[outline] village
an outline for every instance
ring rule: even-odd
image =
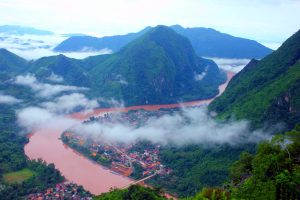
[[[62,134],[62,139],[66,144],[89,157],[95,161],[110,168],[114,172],[128,177],[141,178],[155,174],[166,175],[172,172],[172,170],[163,165],[160,160],[159,155],[161,146],[157,144],[151,144],[143,141],[128,145],[129,144],[114,144],[94,139],[90,137],[85,137],[78,133],[67,131]],[[132,126],[139,127],[153,117],[158,117],[170,112],[169,110],[155,111],[149,111],[139,110],[137,111],[133,111],[126,113],[107,113],[101,116],[93,117],[83,123],[90,123],[94,122],[103,123],[128,123]]]
[[[52,188],[48,188],[45,192],[41,193],[35,193],[31,194],[26,197],[27,200],[54,200],[52,199],[61,200],[67,199],[78,200],[90,200],[92,199],[92,195],[88,192],[85,191],[82,187],[75,184],[71,182],[64,182],[62,183],[57,184]]]

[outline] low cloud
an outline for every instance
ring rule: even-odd
[[[205,106],[193,108],[183,108],[179,111],[171,114],[166,114],[160,117],[151,117],[144,125],[137,127],[132,125],[122,118],[118,118],[122,115],[116,113],[113,115],[119,123],[100,123],[96,122],[90,123],[82,123],[78,120],[70,118],[67,114],[81,110],[82,112],[89,111],[95,108],[99,107],[98,102],[104,102],[116,107],[123,107],[121,102],[114,100],[107,100],[99,98],[97,100],[89,99],[82,94],[78,93],[68,94],[56,98],[52,101],[43,102],[37,107],[31,107],[19,110],[17,112],[18,121],[19,125],[28,131],[44,128],[58,128],[61,130],[72,130],[84,136],[93,138],[97,140],[105,141],[113,143],[122,143],[129,144],[144,140],[163,145],[175,145],[198,144],[207,147],[212,147],[216,145],[238,145],[248,143],[256,143],[262,140],[267,140],[271,138],[270,132],[260,130],[250,131],[250,124],[246,121],[230,121],[226,123],[222,123],[217,121],[210,115]],[[19,81],[26,85],[36,84],[36,80],[30,76]],[[114,112],[118,110],[114,108]],[[38,89],[35,90],[40,93]]]
[[[202,79],[206,76],[206,72],[202,72],[201,74],[196,74],[195,73],[194,78],[197,82],[198,81],[204,80]]]
[[[216,121],[207,114],[206,108],[192,108],[188,109],[184,109],[179,115],[179,113],[172,115],[167,115],[157,118],[152,118],[143,126],[137,128],[129,125],[126,123],[111,123],[101,124],[97,122],[79,125],[71,129],[85,136],[89,136],[99,140],[105,140],[114,143],[134,143],[138,141],[145,140],[163,145],[172,144],[176,145],[195,144],[199,144],[205,146],[224,145],[222,144],[235,145],[249,143],[255,143],[260,141],[269,139],[271,137],[269,134],[259,130],[257,131],[251,132],[249,128],[249,123],[246,121],[231,122],[225,123],[220,123]]]
[[[1,48],[4,48],[28,60],[35,60],[47,56],[52,56],[56,55],[63,54],[68,57],[79,59],[82,59],[91,56],[107,54],[111,54],[112,50],[105,48],[101,50],[95,50],[87,48],[83,48],[81,52],[56,52],[52,50],[60,43],[68,38],[57,34],[44,36],[38,35],[18,35],[2,34],[0,33]]]
[[[32,49],[16,49],[8,48],[6,49],[18,55],[19,56],[24,58],[28,60],[34,60],[38,59],[42,57],[49,56],[53,56],[57,55],[62,54],[68,57],[78,59],[82,59],[86,58],[90,56],[94,56],[98,55],[109,54],[110,51],[105,51],[99,50],[101,51],[87,52],[69,52],[65,53],[59,52],[55,52],[51,49],[36,48]]]
[[[60,129],[66,129],[75,125],[79,123],[79,121],[60,115],[53,113],[45,109],[37,107],[28,107],[17,111],[17,121],[19,126],[25,129],[24,133],[25,132],[29,132],[40,129],[55,129],[53,128]]]
[[[87,88],[81,87],[72,86],[68,85],[53,84],[43,83],[39,82],[34,75],[28,74],[26,75],[20,75],[16,77],[14,83],[19,85],[23,85],[29,87],[34,91],[38,93],[36,94],[41,97],[45,98],[57,95],[63,92],[72,91],[82,91],[87,90]]]
[[[220,68],[224,70],[232,72],[237,73],[243,69],[250,61],[250,59],[234,59],[220,58],[208,57],[208,59],[210,59],[214,61],[219,67]]]
[[[47,110],[51,112],[63,114],[65,113],[69,113],[73,111],[78,111],[83,110],[88,111],[98,107],[100,106],[96,100],[91,100],[85,97],[85,95],[78,93],[72,93],[74,94],[66,95],[57,98],[53,101],[41,103],[42,107],[47,109]]]
[[[18,99],[14,97],[13,96],[0,94],[0,104],[14,104],[19,103],[23,100]]]
[[[107,107],[114,108],[119,108],[121,109],[125,107],[125,103],[123,101],[119,101],[115,99],[111,98],[109,99],[103,98],[99,97],[101,98],[97,98],[98,102],[100,102],[100,104],[102,104]]]
[[[51,74],[47,79],[53,82],[63,82],[64,80],[62,76],[57,75],[52,72]]]

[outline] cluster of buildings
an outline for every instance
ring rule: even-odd
[[[89,117],[91,118],[83,123],[86,123],[95,122],[95,121],[99,123],[125,123],[135,127],[138,126],[144,125],[150,118],[157,117],[155,118],[160,117],[166,114],[169,114],[175,110],[176,109],[160,110],[152,111],[148,111],[141,109],[143,110],[133,110],[128,112],[108,113],[105,114],[100,116],[94,117],[96,116]]]
[[[81,152],[84,147],[86,153],[85,154],[89,155],[93,160],[98,161],[103,165],[103,160],[110,163],[109,164],[110,169],[117,173],[125,176],[129,176],[133,173],[134,169],[133,165],[134,163],[138,165],[143,169],[141,172],[140,177],[148,176],[155,173],[164,174],[169,174],[172,170],[165,167],[160,161],[159,153],[160,145],[146,145],[141,148],[136,147],[141,145],[139,143],[135,144],[128,145],[122,144],[110,144],[102,142],[98,142],[91,139],[83,139],[82,136],[75,134],[77,133],[65,132],[62,137],[68,139],[66,143],[75,148],[80,146]]]
[[[104,141],[95,140],[92,138],[83,138],[82,135],[71,132],[65,132],[61,138],[67,138],[66,143],[73,147],[80,147],[79,150],[85,149],[84,153],[90,156],[93,160],[98,161],[103,165],[103,162],[108,163],[110,168],[117,173],[126,176],[130,176],[135,170],[133,166],[135,164],[140,166],[139,177],[143,177],[151,175],[155,173],[164,174],[169,174],[172,170],[164,166],[161,162],[159,157],[160,145],[148,144],[147,145],[138,143],[134,144],[112,144]],[[108,113],[98,117],[92,117],[83,123],[99,122],[97,123],[127,123],[133,126],[140,126],[147,122],[151,117],[159,117],[171,111],[167,110],[157,111],[152,111],[138,110],[136,111],[132,111],[125,113]]]
[[[48,188],[45,192],[41,193],[37,193],[31,194],[26,197],[27,200],[63,200],[67,199],[78,200],[90,200],[92,199],[92,195],[88,192],[85,191],[82,187],[70,182],[66,182],[62,183],[56,184],[56,186],[52,188]]]
[[[161,175],[165,175],[171,173],[172,170],[166,167],[160,162],[159,153],[160,145],[154,145],[154,148],[152,145],[146,145],[145,149],[142,151],[134,151],[130,153],[129,152],[129,157],[135,162],[141,166],[143,170],[142,173],[142,175],[143,177],[151,175],[155,173],[157,173]]]

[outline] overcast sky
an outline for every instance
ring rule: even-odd
[[[0,0],[0,25],[11,24],[30,26],[51,30],[57,32],[73,32],[96,33],[100,35],[106,35],[121,34],[138,31],[146,26],[154,26],[158,24],[170,25],[179,24],[185,27],[210,27],[236,36],[240,36],[258,40],[262,42],[280,42],[284,40],[300,28],[300,0]]]

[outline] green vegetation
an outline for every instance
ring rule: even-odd
[[[27,72],[35,74],[38,77],[47,81],[47,78],[51,76],[51,74],[55,74],[60,76],[63,77],[65,83],[72,85],[81,86],[90,86],[90,81],[86,75],[85,74],[85,69],[80,65],[80,61],[75,59],[69,58],[63,55],[59,55],[57,56],[43,57],[31,63],[30,67],[28,68]]]
[[[255,41],[243,38],[235,37],[228,34],[222,33],[218,31],[211,28],[195,27],[197,28],[184,28],[179,25],[176,25],[168,27],[175,31],[179,34],[187,38],[192,45],[195,51],[198,56],[208,57],[229,58],[256,58],[260,59],[272,52],[272,50]],[[62,41],[59,45],[54,48],[55,51],[60,52],[67,52],[82,51],[82,49],[87,48],[97,50],[101,50],[107,48],[115,52],[119,51],[120,49],[150,30],[154,27],[147,27],[142,30],[136,33],[131,33],[124,35],[107,36],[99,38],[90,36],[74,36]]]
[[[159,189],[152,189],[136,185],[132,185],[127,189],[122,190],[116,189],[108,193],[105,193],[101,195],[94,198],[96,200],[163,200],[167,198],[161,196],[163,195]]]
[[[170,175],[155,177],[148,182],[166,189],[172,193],[176,193],[181,197],[194,196],[196,192],[205,187],[216,187],[221,185],[228,179],[229,169],[233,162],[238,159],[240,153],[246,149],[251,152],[254,152],[255,146],[253,145],[246,145],[238,147],[222,146],[218,146],[207,148],[197,145],[190,145],[179,148],[177,147],[168,147],[161,150],[160,156],[162,160],[162,163],[173,170]]]
[[[300,124],[296,128],[283,134],[275,135],[271,141],[262,142],[258,147],[256,154],[251,154],[247,152],[243,152],[240,156],[240,159],[232,164],[230,171],[230,181],[224,183],[224,188],[218,188],[206,187],[204,188],[193,196],[185,199],[186,200],[210,200],[247,199],[300,199]],[[100,196],[96,199],[144,199],[139,197],[135,198],[124,198],[125,194],[133,196],[134,192],[131,191],[137,191],[142,194],[146,188],[142,188],[139,186],[134,190],[115,190]],[[157,195],[163,195],[160,191]],[[173,181],[168,184],[174,185]],[[217,176],[215,180],[217,181]]]
[[[3,81],[7,81],[15,75],[22,73],[32,73],[40,80],[47,82],[52,81],[48,78],[54,74],[63,78],[61,84],[66,84],[89,88],[90,90],[83,91],[89,96],[94,97],[112,98],[123,101],[127,105],[163,104],[211,98],[218,93],[218,86],[224,82],[226,78],[225,73],[220,71],[218,67],[213,61],[201,58],[197,56],[188,40],[169,28],[164,26],[159,26],[150,30],[135,40],[130,43],[115,54],[95,56],[83,60],[79,60],[68,58],[62,55],[46,57],[41,58],[35,61],[26,62],[25,60],[3,49],[0,52],[0,69],[4,74],[0,73],[0,77]]]
[[[162,26],[158,26],[132,42],[122,49],[117,53],[110,56],[101,63],[90,69],[89,75],[94,82],[93,89],[95,93],[104,97],[113,97],[120,100],[124,100],[127,105],[140,105],[151,104],[172,103],[180,101],[189,101],[199,99],[211,98],[218,93],[218,85],[225,81],[225,74],[220,72],[216,64],[211,61],[197,57],[191,45],[187,39],[179,35],[169,28]],[[204,74],[202,79],[196,80],[195,76],[200,76]]]
[[[230,198],[230,193],[227,191],[223,189],[215,188],[203,188],[200,193],[199,191],[195,196],[184,199],[185,200],[229,200]]]
[[[19,199],[30,193],[45,190],[46,188],[54,186],[55,184],[64,180],[60,173],[55,168],[53,164],[48,165],[40,160],[38,161],[30,161],[26,159],[23,148],[28,139],[25,136],[17,133],[20,131],[16,123],[16,117],[14,111],[14,107],[10,106],[2,105],[0,107],[0,199],[3,200]]]
[[[295,126],[295,124],[299,122],[300,110],[300,86],[300,31],[299,31],[291,37],[276,51],[260,61],[252,60],[240,73],[235,76],[229,84],[225,92],[218,98],[210,104],[209,109],[216,111],[219,115],[219,117],[224,119],[232,117],[239,119],[245,118],[251,120],[255,126],[262,126],[264,122],[267,122],[273,124],[280,122],[285,122],[291,128]]]
[[[3,174],[3,176],[4,182],[10,184],[21,183],[27,180],[36,174],[35,173],[35,172],[27,168],[24,168],[24,169],[14,172],[7,173]]]
[[[232,167],[230,176],[232,181],[230,189],[233,198],[240,199],[300,199],[300,127],[299,125],[293,130],[288,132],[283,135],[277,135],[269,142],[264,142],[259,145],[256,155],[253,156],[247,153],[243,153],[238,161],[236,161]]]
[[[4,73],[15,75],[16,74],[24,71],[28,68],[27,67],[28,62],[24,59],[2,48],[1,50],[0,48],[0,75]]]
[[[8,183],[8,185],[5,181],[5,177],[4,176],[4,181],[1,180],[0,185],[2,186],[2,190],[0,192],[0,199],[6,200],[23,198],[27,195],[31,193],[39,192],[43,191],[48,188],[53,187],[54,187],[56,183],[62,182],[64,179],[60,174],[60,172],[55,169],[54,164],[50,164],[48,165],[44,162],[42,160],[39,160],[35,161],[27,161],[26,164],[26,169],[21,170],[21,171],[28,170],[29,169],[34,175],[20,183]]]

